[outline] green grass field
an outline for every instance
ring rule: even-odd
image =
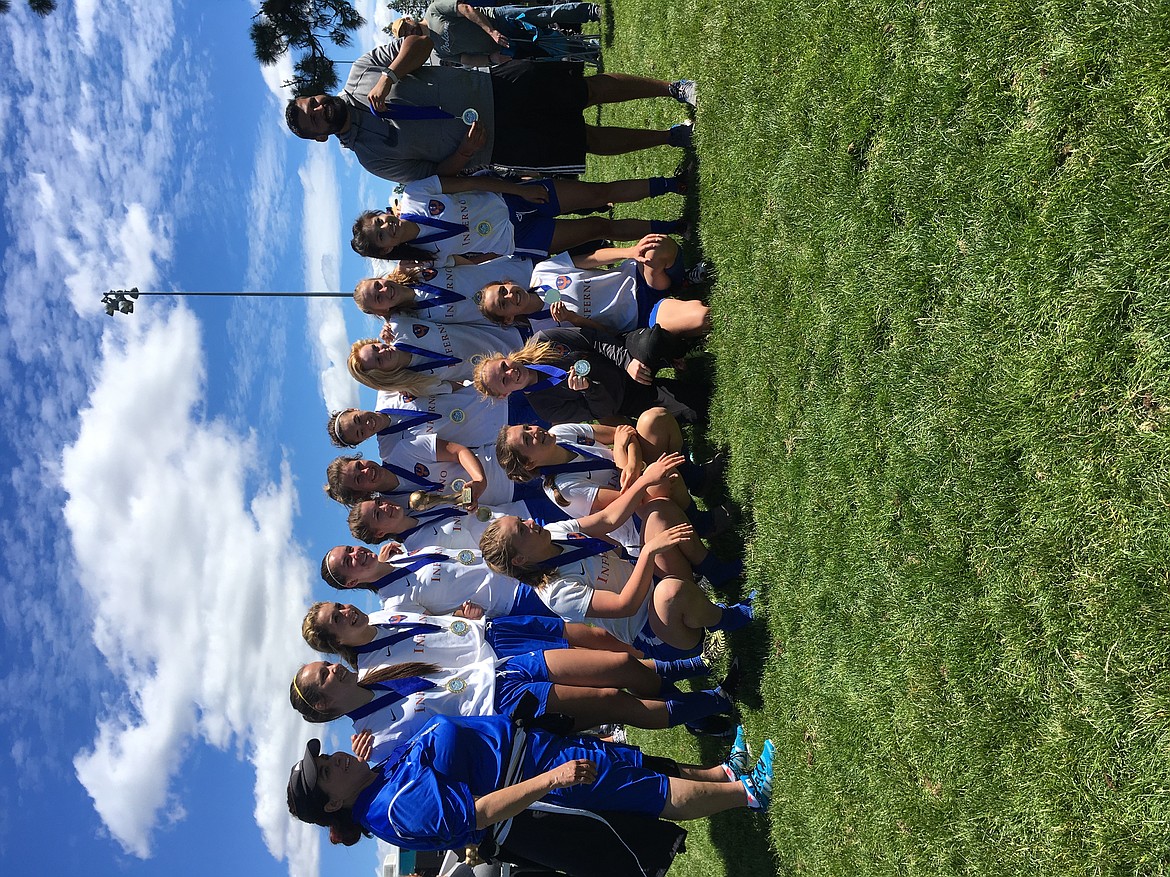
[[[692,826],[691,851],[674,866],[678,875],[840,874],[1143,875],[1170,872],[1170,283],[1170,4],[1146,2],[759,2],[615,0],[606,69],[700,81],[696,131],[702,188],[687,206],[721,278],[713,290],[716,399],[706,441],[730,448],[729,492],[750,517],[725,551],[743,543],[766,621],[733,641],[750,669],[743,714],[755,749],[768,736],[778,747],[777,789],[768,821],[739,813]],[[593,180],[671,171],[680,155],[661,149],[593,164]],[[682,118],[682,107],[645,100],[603,113],[607,123],[661,126]],[[724,748],[658,732],[641,738],[650,752],[714,760]],[[668,195],[654,210],[675,216],[680,200]]]

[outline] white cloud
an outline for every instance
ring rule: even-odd
[[[129,853],[145,858],[165,812],[175,819],[171,783],[191,742],[200,739],[220,748],[243,744],[256,768],[257,818],[273,856],[290,857],[305,874],[316,870],[316,843],[309,830],[290,821],[281,791],[306,735],[302,720],[288,707],[286,690],[292,669],[312,655],[296,634],[309,598],[310,564],[290,538],[296,500],[287,464],[276,483],[264,483],[249,497],[242,486],[256,477],[259,452],[254,437],[239,438],[221,422],[201,419],[204,368],[198,323],[187,310],[177,308],[158,320],[143,319],[103,338],[101,361],[87,408],[81,411],[79,437],[62,452],[62,474],[69,496],[64,510],[82,587],[93,612],[93,637],[111,671],[129,695],[101,717],[93,745],[74,759],[77,774],[110,832]]]
[[[304,190],[302,225],[302,243],[304,255],[304,281],[307,290],[340,291],[340,244],[342,225],[337,179],[332,152],[324,147],[309,149],[309,156],[298,173]],[[350,344],[346,330],[342,299],[311,299],[309,305],[309,335],[320,372],[320,389],[327,408],[332,409],[357,406],[358,390],[345,365]]]

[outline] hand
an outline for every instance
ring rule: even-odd
[[[464,618],[470,620],[478,620],[484,617],[485,611],[482,607],[475,603],[470,601],[465,601],[461,606],[452,613],[455,616]]]
[[[405,271],[410,270],[424,268],[428,268],[433,266],[433,260],[399,260],[399,268]]]
[[[586,377],[581,376],[570,370],[566,383],[570,389],[581,392],[587,390],[591,384]]]
[[[469,128],[458,150],[461,157],[468,159],[487,144],[488,136],[488,130],[482,122],[476,121]]]
[[[396,335],[390,323],[385,321],[379,335],[380,339],[389,344],[395,343],[396,339]]]
[[[658,234],[652,234],[644,237],[639,241],[635,247],[635,254],[633,257],[642,264],[646,264],[652,261],[658,249],[666,238],[666,236]]]
[[[466,264],[480,264],[500,257],[500,254],[492,253],[480,253],[478,254],[474,254],[463,257],[467,260]]]
[[[497,30],[493,29],[487,33],[499,46],[506,48],[510,46],[510,42],[507,37]]]
[[[551,782],[551,789],[563,788],[581,784],[590,784],[595,781],[597,773],[596,763],[582,759],[575,759],[562,764],[546,773]]]
[[[619,487],[620,492],[624,492],[636,481],[640,474],[633,459],[632,458],[620,472]]]
[[[475,479],[467,481],[467,486],[471,488],[472,502],[465,507],[469,512],[473,512],[477,510],[478,506],[478,499],[487,487],[486,477],[479,479]]]
[[[690,539],[694,536],[693,527],[688,523],[683,523],[670,528],[660,533],[644,545],[643,551],[656,554]]]
[[[626,368],[627,374],[636,382],[646,385],[651,385],[653,378],[653,374],[647,366],[637,359],[633,359]]]
[[[355,756],[364,761],[368,760],[372,751],[374,738],[372,732],[368,729],[364,729],[351,736],[351,748]]]
[[[549,202],[549,193],[546,187],[542,185],[525,185],[517,184],[514,188],[513,194],[519,195],[527,201],[531,203],[544,204]]]
[[[577,314],[571,310],[565,302],[561,301],[557,301],[552,304],[549,309],[551,318],[558,322],[568,322],[576,325],[579,319]]]
[[[674,471],[686,461],[682,454],[675,452],[661,457],[647,466],[642,476],[648,484],[656,484],[672,477],[677,477]]]
[[[386,100],[389,96],[393,86],[393,82],[389,76],[383,74],[375,85],[368,93],[368,102],[377,111],[386,111]]]
[[[404,552],[403,546],[399,543],[391,541],[381,546],[378,553],[378,558],[381,562],[386,563],[399,554]]]

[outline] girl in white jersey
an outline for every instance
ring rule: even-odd
[[[366,211],[355,220],[351,245],[359,255],[383,259],[433,260],[436,267],[466,263],[486,253],[501,256],[514,254],[539,258],[597,239],[636,240],[649,233],[674,231],[680,223],[595,216],[576,219],[557,219],[562,214],[614,203],[629,202],[681,190],[680,178],[659,178],[601,183],[544,179],[520,183],[488,176],[432,177],[407,184],[393,211]]]
[[[388,319],[394,317],[418,318],[429,321],[452,324],[484,324],[489,322],[480,311],[477,292],[488,282],[508,280],[523,284],[528,283],[532,270],[532,261],[517,257],[500,257],[478,265],[454,266],[435,268],[420,266],[405,268],[401,264],[394,270],[379,277],[363,279],[356,284],[354,294],[355,303],[364,313]]]
[[[725,690],[680,693],[671,681],[705,674],[708,668],[698,659],[669,662],[642,661],[625,652],[568,647],[565,624],[559,620],[516,617],[486,623],[469,619],[401,612],[366,615],[354,607],[322,602],[310,608],[301,630],[307,642],[322,651],[343,653],[358,670],[357,675],[341,664],[310,663],[295,674],[290,692],[290,703],[309,721],[328,721],[347,714],[354,722],[356,755],[380,760],[435,715],[509,715],[524,694],[535,696],[538,713],[557,712],[574,718],[576,731],[606,722],[622,722],[645,728],[665,728],[693,718],[728,711],[733,707]],[[387,668],[404,666],[396,684],[381,687],[366,681],[388,675]]]

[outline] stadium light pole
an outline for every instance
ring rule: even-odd
[[[136,286],[130,289],[109,290],[101,299],[108,317],[117,313],[130,314],[134,312],[135,301],[141,296],[216,297],[262,297],[301,298],[330,297],[351,298],[353,293],[341,292],[319,292],[315,291],[287,292],[212,291],[179,292],[140,292]]]

